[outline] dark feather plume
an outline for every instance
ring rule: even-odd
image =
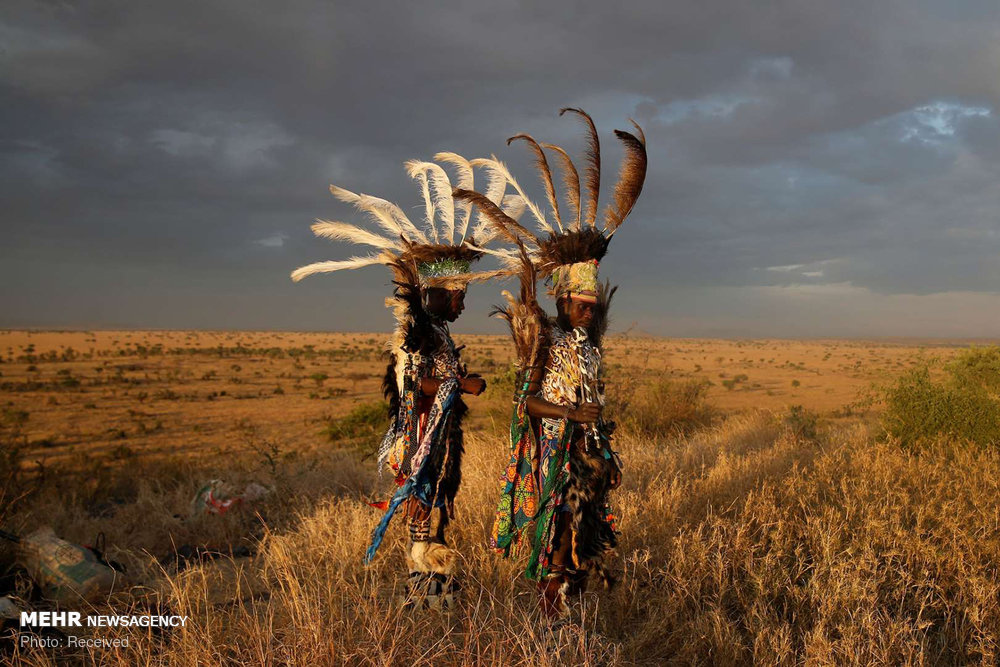
[[[551,235],[539,244],[538,272],[544,278],[548,278],[556,268],[563,265],[592,260],[600,261],[606,253],[610,240],[600,231],[595,228],[587,228],[580,231],[569,232],[559,235]]]
[[[644,133],[642,129],[634,119],[630,118],[629,117],[629,121],[636,130],[639,139],[645,148],[646,140]]]
[[[506,321],[509,327],[515,347],[519,369],[528,370],[538,365],[541,353],[547,344],[549,323],[548,318],[537,302],[537,272],[523,245],[519,243],[518,247],[521,263],[521,267],[518,273],[520,288],[518,298],[505,291],[504,296],[507,302],[506,306],[496,306],[490,314]]]
[[[641,139],[627,132],[620,130],[615,130],[615,134],[623,143],[625,147],[625,154],[622,161],[614,194],[614,204],[607,207],[605,215],[605,231],[611,236],[624,221],[634,206],[642,190],[647,168],[647,158],[644,139],[641,129],[636,123]]]
[[[545,155],[542,149],[534,138],[527,134],[522,133],[513,136],[507,139],[508,146],[515,140],[520,139],[527,142],[534,154],[535,158],[535,164],[538,170],[546,192],[552,210],[559,227],[562,228],[562,223],[560,215],[551,172]]]
[[[568,201],[576,224],[568,224],[569,229],[579,230],[581,226],[580,182],[578,173],[571,159],[564,149],[556,145],[542,142],[541,146],[556,153],[562,168],[563,183]]]
[[[586,177],[586,182],[588,194],[588,200],[585,217],[588,224],[592,227],[596,227],[596,218],[598,210],[598,202],[600,187],[600,179],[601,163],[599,138],[593,121],[589,114],[580,109],[574,108],[564,108],[560,110],[560,116],[568,111],[578,114],[583,120],[588,129],[588,137],[586,155],[588,163]]]
[[[423,308],[416,261],[411,258],[402,257],[388,265],[394,275],[394,296],[387,300],[387,305],[391,305],[396,313],[397,325],[397,335],[404,349],[425,354],[429,354],[433,345],[433,332],[429,316]]]
[[[598,306],[595,310],[595,314],[591,325],[591,329],[590,333],[595,345],[603,352],[603,340],[610,322],[608,314],[612,298],[617,290],[617,286],[611,286],[609,281],[605,281],[605,283],[599,286],[598,299]]]
[[[391,423],[395,422],[397,417],[400,403],[399,389],[397,385],[396,370],[396,356],[391,352],[386,352],[386,356],[388,360],[386,371],[383,377],[382,386],[383,396],[388,406],[387,410],[388,418]]]

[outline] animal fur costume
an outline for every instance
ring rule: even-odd
[[[604,404],[601,370],[602,345],[613,288],[598,281],[597,269],[611,239],[632,209],[642,189],[646,171],[645,137],[633,121],[637,134],[615,130],[626,150],[612,204],[606,209],[602,231],[596,225],[600,179],[600,145],[591,116],[578,109],[562,109],[583,119],[588,132],[585,208],[581,206],[580,179],[572,160],[561,147],[537,142],[523,133],[507,141],[524,140],[532,149],[556,224],[545,219],[538,207],[526,200],[542,234],[532,233],[480,193],[456,190],[457,199],[474,202],[493,224],[495,232],[514,247],[489,251],[521,279],[519,297],[503,292],[508,304],[495,312],[508,322],[516,348],[519,376],[510,431],[512,455],[502,480],[503,486],[490,541],[492,546],[508,557],[520,546],[530,551],[525,575],[538,582],[548,613],[566,614],[565,595],[581,589],[591,571],[608,585],[613,581],[605,565],[605,557],[616,545],[616,525],[607,500],[612,476],[621,463],[610,444],[614,423],[602,420],[583,425],[566,419],[533,418],[528,415],[527,399],[534,394],[555,405],[575,407],[584,402]],[[537,301],[536,284],[539,277],[547,282],[550,294],[558,299],[570,297],[596,303],[595,315],[589,329],[567,330],[542,310]],[[571,567],[558,567],[550,561],[558,546],[558,513],[570,511]],[[544,148],[552,152],[561,166],[571,215],[567,221],[561,216]],[[513,178],[508,182],[524,197]]]
[[[391,470],[398,488],[390,500],[372,505],[384,510],[364,559],[367,564],[373,559],[393,516],[401,506],[411,528],[406,557],[410,571],[411,592],[421,586],[427,597],[448,594],[457,554],[444,544],[444,528],[454,513],[454,500],[460,484],[463,447],[462,420],[467,410],[459,386],[466,373],[445,321],[433,316],[425,308],[424,294],[427,288],[465,289],[469,282],[488,279],[503,272],[469,272],[470,264],[483,255],[472,239],[491,225],[481,213],[473,220],[471,203],[452,200],[453,187],[445,168],[433,162],[407,161],[406,172],[420,184],[425,208],[424,230],[410,221],[400,207],[383,199],[353,192],[331,185],[333,195],[367,213],[386,236],[347,223],[319,220],[311,227],[317,236],[372,246],[376,253],[341,261],[320,262],[301,267],[291,274],[295,282],[313,274],[383,264],[393,272],[394,295],[385,301],[395,314],[396,328],[387,348],[389,360],[382,387],[388,403],[389,426],[379,448],[379,470],[386,464]],[[459,188],[473,188],[474,167],[483,165],[452,153],[438,153],[434,160],[454,167]],[[516,196],[505,197],[491,176],[485,197],[515,219],[524,208]],[[441,380],[436,396],[424,396],[420,388],[423,377]],[[438,508],[440,515],[437,535],[430,537],[431,509]]]

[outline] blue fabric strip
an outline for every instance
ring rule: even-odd
[[[363,560],[364,564],[370,564],[383,540],[385,533],[394,514],[400,505],[409,497],[414,494],[430,455],[421,460],[418,469],[412,471],[406,481],[396,492],[390,502],[385,513],[373,531],[371,543]],[[458,392],[458,382],[454,380],[449,380],[440,385],[435,401],[440,400],[439,418],[432,424],[428,424],[434,429],[430,435],[432,444],[439,440],[442,425],[447,423],[447,415]]]

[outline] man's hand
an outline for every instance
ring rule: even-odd
[[[483,378],[476,376],[469,376],[461,380],[461,389],[463,392],[478,396],[486,389],[486,382]]]
[[[570,420],[579,423],[592,423],[600,419],[603,407],[597,403],[583,403],[580,406],[570,410],[567,416]]]
[[[622,480],[622,473],[620,469],[617,465],[612,462],[612,470],[610,473],[610,489],[614,490],[618,488],[621,484]]]

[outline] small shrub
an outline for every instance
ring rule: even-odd
[[[0,521],[5,523],[8,516],[19,502],[25,499],[28,494],[22,463],[25,451],[28,446],[28,440],[24,432],[24,428],[29,418],[28,411],[9,408],[4,408],[0,414]]]
[[[886,431],[906,446],[913,446],[943,437],[967,441],[983,446],[1000,444],[1000,401],[992,397],[982,384],[968,383],[957,381],[955,375],[935,383],[926,365],[903,374],[885,393],[886,408],[884,418]],[[980,372],[983,368],[959,363],[957,373],[959,377],[968,377],[966,373]],[[954,374],[956,366],[949,369]]]
[[[661,380],[649,387],[641,388],[637,391],[625,388],[615,410],[615,403],[611,402],[608,411],[615,414],[621,426],[642,436],[653,437],[669,434],[683,434],[710,423],[714,415],[713,409],[707,404],[706,399],[710,383],[704,380],[689,380],[680,382],[668,380]]]
[[[965,386],[975,386],[981,388],[995,397],[1000,393],[1000,346],[978,348],[974,347],[962,353],[946,367],[955,384]]]
[[[386,429],[388,405],[383,401],[376,401],[361,404],[356,406],[344,417],[328,420],[327,424],[323,431],[324,435],[332,442],[339,445],[365,438],[363,449],[372,452],[376,451],[379,443],[378,439]]]
[[[817,414],[805,408],[801,405],[794,405],[790,407],[783,421],[785,425],[797,438],[809,440],[815,440],[817,436],[817,428],[818,418]]]
[[[119,460],[123,460],[128,459],[134,456],[134,452],[128,445],[122,444],[115,448],[110,455],[112,459]]]

